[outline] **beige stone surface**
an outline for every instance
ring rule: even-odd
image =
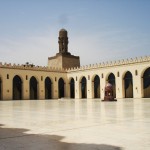
[[[83,150],[129,150],[149,150],[150,144],[150,99],[120,99],[116,102],[102,102],[99,100],[89,99],[91,100],[78,100],[65,99],[61,100],[52,100],[24,101],[0,101],[0,111],[1,109],[0,118],[0,149],[3,150],[21,150],[19,149],[28,150],[52,149],[61,150],[76,150],[74,149]]]
[[[48,60],[48,65],[49,69],[50,67],[54,68],[52,67],[57,67],[62,69],[62,68],[66,69],[80,67],[80,58],[78,56],[68,55],[57,55],[53,57],[49,57]]]

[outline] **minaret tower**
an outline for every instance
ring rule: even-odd
[[[79,56],[70,55],[72,54],[68,52],[68,35],[67,30],[63,29],[62,28],[59,32],[58,42],[59,46],[59,52],[55,55],[57,56],[51,57],[49,57],[48,60],[48,67],[54,67],[67,69],[66,68],[80,67],[80,60]]]
[[[68,40],[67,31],[65,29],[61,29],[59,32],[58,42],[59,44],[59,53],[64,54],[71,54],[69,53],[68,52]]]

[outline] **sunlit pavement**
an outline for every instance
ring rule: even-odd
[[[48,100],[4,101],[0,101],[0,150],[19,150],[17,149],[30,150],[39,149],[46,150],[94,150],[92,149],[99,150],[150,150],[150,99],[120,99],[116,102],[102,102],[98,99],[96,100],[92,99],[86,100],[77,100],[63,99],[61,100]]]

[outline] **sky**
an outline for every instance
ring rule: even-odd
[[[150,56],[150,0],[0,0],[0,62],[7,63],[25,64],[27,62],[34,64],[34,65],[47,66],[48,57],[54,56],[59,51],[58,46],[58,36],[59,30],[63,28],[68,31],[69,44],[68,47],[70,53],[76,56],[80,56],[80,62],[82,66],[85,65],[94,64],[109,61],[118,60],[143,56]]]

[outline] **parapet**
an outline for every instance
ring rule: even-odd
[[[53,67],[39,66],[35,66],[31,64],[29,65],[25,64],[19,65],[21,64],[18,64],[4,63],[0,62],[0,68],[7,68],[12,69],[27,70],[33,70],[38,71],[53,72],[67,72],[62,68]]]
[[[97,64],[98,63],[94,64],[90,64],[85,66],[70,68],[65,71],[70,72],[80,71],[93,69],[102,68],[117,66],[120,66],[133,64],[145,62],[150,62],[150,56],[145,56],[143,57],[138,57],[127,59],[118,60],[116,61],[117,60],[113,61],[109,61],[108,63],[108,61]]]
[[[104,62],[97,64],[98,63],[94,64],[90,64],[85,66],[78,67],[74,67],[67,69],[60,68],[56,67],[38,66],[22,64],[22,65],[17,64],[5,63],[0,62],[0,68],[18,69],[23,70],[34,70],[38,71],[53,72],[71,72],[87,70],[93,69],[104,68],[108,67],[119,66],[135,64],[145,62],[150,62],[150,56],[143,56],[145,57],[141,57],[135,58],[125,59],[114,61]]]

